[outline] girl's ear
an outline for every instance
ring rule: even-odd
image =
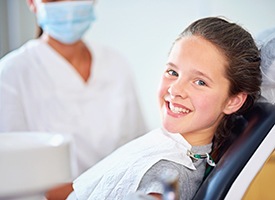
[[[27,3],[29,8],[32,12],[36,13],[36,5],[34,1],[36,0],[26,0]]]
[[[240,93],[234,96],[230,97],[227,103],[227,104],[224,109],[224,113],[228,115],[229,114],[231,114],[237,111],[241,108],[245,101],[247,97],[247,94],[245,93]]]

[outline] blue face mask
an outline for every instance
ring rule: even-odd
[[[70,44],[74,43],[79,40],[80,40],[84,33],[87,31],[91,24],[95,19],[93,5],[92,1],[61,1],[63,2],[40,3],[37,8],[37,21],[40,27],[53,38],[61,42],[61,43]]]

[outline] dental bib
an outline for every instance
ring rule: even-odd
[[[136,192],[139,184],[146,171],[151,168],[154,164],[163,159],[181,164],[192,170],[196,170],[192,162],[192,160],[186,153],[191,150],[191,146],[180,134],[174,133],[169,133],[162,129],[156,129],[123,146],[94,166],[87,171],[74,181],[74,185],[73,185],[75,193],[78,199],[87,199],[91,200],[108,199],[122,199],[129,194]]]

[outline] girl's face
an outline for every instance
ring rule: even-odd
[[[163,75],[159,91],[159,99],[163,123],[163,127],[170,132],[181,133],[191,145],[201,145],[211,143],[216,129],[223,115],[232,113],[231,104],[235,101],[233,97],[229,97],[228,93],[230,84],[229,80],[225,76],[227,61],[223,55],[213,44],[202,38],[197,36],[183,37],[175,43],[168,58],[165,71]]]

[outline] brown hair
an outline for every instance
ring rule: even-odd
[[[35,37],[38,38],[43,34],[43,29],[39,26],[36,24],[36,30]]]
[[[197,20],[187,27],[180,35],[176,41],[183,37],[193,35],[202,37],[216,46],[224,55],[227,60],[226,73],[226,78],[230,81],[229,96],[234,96],[241,92],[245,92],[247,95],[247,99],[243,105],[236,113],[229,115],[225,115],[222,120],[216,131],[213,143],[213,156],[219,159],[219,150],[225,141],[225,139],[229,137],[237,115],[241,115],[246,111],[254,104],[255,100],[259,98],[260,94],[261,79],[260,62],[260,53],[251,34],[239,25],[229,22],[224,19],[217,17],[208,17]]]

